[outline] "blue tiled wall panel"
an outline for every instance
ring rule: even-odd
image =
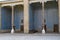
[[[21,24],[21,20],[23,19],[23,6],[15,6],[14,15],[14,24],[16,27],[16,29],[20,29],[21,25],[20,27]]]
[[[35,5],[31,6],[33,5],[30,5],[29,10],[29,21],[30,25],[29,26],[30,30],[35,29],[33,30],[38,30],[39,29],[40,30],[41,29],[42,21],[42,10],[39,5],[38,8],[36,4],[36,7],[32,7]]]
[[[29,5],[29,29],[32,30],[33,28],[33,11],[31,5]]]
[[[2,14],[1,12],[2,16],[1,14],[2,20],[1,18],[2,22],[2,26],[1,29],[4,30],[12,29],[11,28],[11,9],[10,9],[3,7],[2,10]]]
[[[45,17],[47,26],[49,29],[53,29],[54,24],[58,24],[59,19],[58,18],[58,9],[56,8],[49,8],[51,9],[46,9],[45,12]]]

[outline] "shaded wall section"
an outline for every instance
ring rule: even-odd
[[[10,7],[3,7],[2,10],[1,15],[2,19],[1,17],[2,25],[1,29],[3,30],[6,30],[11,29],[11,14],[12,12]]]

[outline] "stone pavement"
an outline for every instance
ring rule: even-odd
[[[60,34],[42,34],[38,33],[32,34],[28,34],[16,33],[12,34],[8,33],[1,33],[0,36],[0,40],[60,40]]]

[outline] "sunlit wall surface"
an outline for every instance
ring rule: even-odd
[[[1,1],[12,1],[10,0],[0,0]]]
[[[5,0],[0,0],[1,1],[7,1]]]
[[[0,0],[1,1],[8,1],[6,0]]]
[[[17,0],[0,0],[1,1],[19,1]]]

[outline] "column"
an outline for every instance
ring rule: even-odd
[[[43,16],[42,21],[42,32],[44,35],[46,30],[45,29],[45,23],[44,12],[44,1],[42,1],[42,18]]]
[[[14,7],[12,5],[12,29],[14,25]]]
[[[44,18],[45,20],[44,15],[44,2],[42,2],[42,18],[43,16],[42,21],[43,27],[44,29]]]
[[[29,1],[28,0],[24,0],[24,33],[29,33]]]
[[[58,8],[59,12],[58,10],[59,16],[59,33],[60,31],[60,0],[58,0]]]

